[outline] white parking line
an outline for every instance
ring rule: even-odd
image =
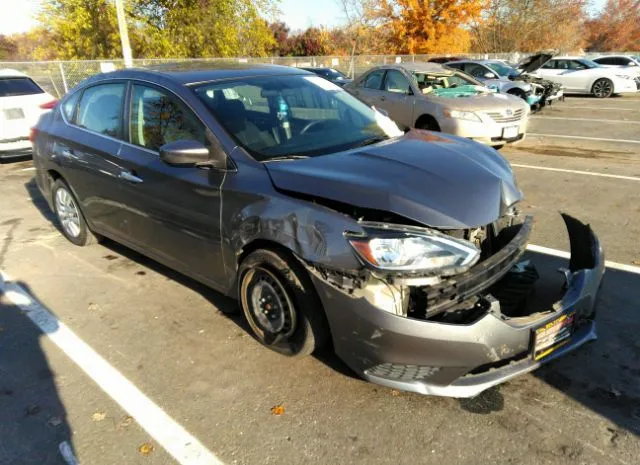
[[[527,133],[527,137],[549,137],[571,139],[584,140],[599,141],[625,143],[640,144],[640,140],[611,139],[609,138],[599,138],[578,136],[574,136],[553,134]]]
[[[80,338],[39,303],[32,298],[23,288],[4,273],[0,271],[0,288],[6,297],[22,310],[31,321],[93,380],[98,386],[122,407],[150,436],[182,465],[222,465],[221,461],[192,435],[170,417],[157,405],[147,397],[142,392]]]
[[[603,173],[591,172],[587,171],[564,169],[558,168],[544,167],[532,165],[521,164],[511,163],[512,167],[524,168],[540,170],[547,171],[559,172],[584,175],[603,177],[610,178],[626,180],[635,181],[640,181],[640,177],[627,176]]]
[[[627,108],[605,107],[598,107],[580,106],[576,106],[566,105],[568,106],[563,106],[563,108],[572,109],[580,109],[601,110],[622,111],[640,111],[640,109],[631,108]]]
[[[526,248],[530,251],[540,253],[557,257],[569,259],[571,255],[570,252],[559,250],[533,244],[529,244]],[[640,275],[640,267],[606,260],[604,265],[608,268],[614,269]]]
[[[37,169],[34,167],[27,167],[29,168],[24,168],[17,171],[33,171]]]
[[[538,116],[534,116],[530,119],[547,120],[560,120],[579,121],[600,122],[609,123],[613,123],[640,124],[640,121],[619,120],[599,119],[584,118],[562,117]]]

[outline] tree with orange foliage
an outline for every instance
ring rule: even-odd
[[[391,42],[395,48],[394,53],[424,54],[437,53],[459,53],[467,51],[470,45],[470,35],[466,26],[479,19],[485,0],[379,0],[374,12],[384,25],[391,30]]]
[[[595,18],[590,20],[586,24],[588,43],[588,49],[596,51],[609,51],[613,50],[622,51],[640,51],[640,0],[608,0],[601,14]]]

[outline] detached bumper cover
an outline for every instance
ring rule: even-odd
[[[337,289],[316,276],[312,278],[322,300],[328,317],[337,354],[356,372],[372,382],[394,388],[426,394],[459,397],[473,397],[488,388],[535,369],[541,365],[570,351],[595,338],[594,305],[604,271],[604,255],[598,240],[589,227],[570,217],[563,215],[570,237],[572,255],[567,276],[567,289],[562,299],[551,308],[524,317],[508,318],[500,313],[499,305],[476,320],[468,324],[454,324],[408,318],[379,309],[366,295],[349,294]],[[455,299],[484,292],[513,266],[525,251],[531,225],[529,219],[509,244],[496,254],[457,278],[453,291],[445,287],[445,293],[455,292]],[[536,361],[533,356],[533,334],[536,329],[570,312],[575,312],[576,326],[569,342],[542,359]]]

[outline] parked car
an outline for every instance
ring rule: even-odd
[[[536,71],[537,75],[561,84],[566,93],[590,94],[598,98],[607,98],[614,94],[627,93],[634,93],[638,90],[633,75],[625,70],[619,69],[606,68],[588,59],[577,57],[564,56],[553,58],[547,61]]]
[[[348,83],[353,80],[349,78],[341,72],[337,70],[332,68],[324,67],[315,68],[305,67],[304,70],[309,71],[320,76],[341,87]]]
[[[31,127],[35,125],[41,115],[54,107],[57,101],[30,78],[25,74],[15,70],[3,69],[0,72],[0,159],[6,159],[28,155],[31,151],[31,143],[29,139]]]
[[[237,300],[256,339],[268,348],[288,356],[304,356],[332,342],[333,350],[357,373],[371,381],[399,389],[439,395],[471,396],[571,351],[595,337],[594,304],[605,262],[597,239],[589,227],[565,215],[574,255],[566,275],[567,292],[553,305],[536,306],[529,298],[537,275],[531,262],[522,258],[533,222],[518,211],[522,196],[508,162],[494,150],[464,138],[421,131],[402,132],[387,118],[335,85],[315,75],[294,68],[251,65],[178,71],[122,70],[95,76],[83,82],[38,123],[34,146],[37,184],[61,224],[61,231],[73,244],[84,246],[101,237],[111,238]]]
[[[434,57],[427,60],[427,62],[442,64],[453,61],[464,60],[466,59],[466,57],[456,56],[445,56],[441,57]]]
[[[444,63],[447,66],[459,70],[469,75],[482,82],[489,87],[496,88],[500,93],[505,93],[519,97],[526,101],[531,106],[536,106],[540,101],[543,95],[536,95],[533,91],[532,84],[520,81],[512,81],[508,76],[513,72],[514,76],[519,73],[498,62],[487,60],[479,60],[477,61],[465,60]]]
[[[522,140],[525,136],[530,110],[528,105],[521,99],[511,95],[497,94],[470,76],[453,69],[434,63],[407,63],[374,67],[344,88],[369,104],[386,111],[393,120],[403,126],[443,132],[469,138],[499,148],[505,144]]]
[[[637,57],[625,55],[608,55],[597,57],[592,59],[592,61],[606,68],[621,68],[626,70],[631,71],[635,74],[640,75],[640,57]]]

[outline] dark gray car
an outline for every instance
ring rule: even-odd
[[[68,94],[54,111],[42,118],[35,133],[34,154],[38,185],[57,216],[64,236],[81,247],[104,237],[120,242],[237,300],[256,338],[269,348],[287,356],[303,356],[329,346],[359,375],[383,385],[429,394],[472,396],[491,386],[531,370],[595,337],[594,304],[604,268],[603,252],[589,227],[566,216],[573,254],[566,275],[566,290],[554,304],[537,304],[528,300],[538,275],[531,263],[522,260],[533,222],[517,210],[522,197],[508,163],[494,150],[462,138],[417,130],[404,134],[387,118],[323,78],[287,67],[243,66],[231,68],[190,71],[119,71],[93,77]]]

